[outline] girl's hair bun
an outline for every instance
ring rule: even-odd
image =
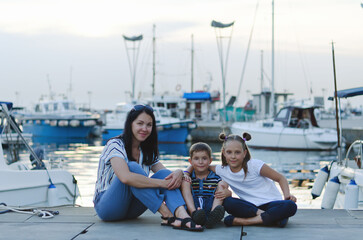
[[[245,132],[242,134],[244,140],[247,141],[251,140],[251,135],[249,133]]]
[[[219,134],[219,138],[221,141],[225,141],[226,135],[226,134],[222,132],[222,133]]]

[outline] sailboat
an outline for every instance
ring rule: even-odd
[[[276,95],[274,89],[274,1],[272,1],[272,62],[271,91],[269,95],[270,99],[269,114],[270,112],[270,119],[253,122],[234,122],[231,126],[231,133],[240,135],[246,132],[250,133],[252,138],[249,142],[249,147],[288,150],[332,150],[336,148],[338,144],[337,134],[335,129],[321,128],[318,126],[315,114],[318,110],[319,106],[311,104],[307,104],[303,101],[285,106],[274,116],[276,99]],[[303,117],[304,113],[307,117]]]

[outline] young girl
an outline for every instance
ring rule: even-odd
[[[196,231],[202,231],[203,229],[200,225],[196,225],[187,213],[184,206],[185,204],[179,188],[182,182],[183,173],[181,169],[173,172],[166,169],[158,160],[158,145],[155,118],[152,107],[145,105],[135,105],[128,114],[125,124],[123,134],[108,141],[101,155],[99,165],[94,200],[95,209],[99,217],[105,221],[113,221],[138,218],[148,208],[154,213],[158,211],[162,216],[162,225],[171,226],[177,229]],[[152,177],[148,178],[150,169],[155,173]]]
[[[257,224],[272,225],[276,224],[282,228],[287,224],[288,218],[294,215],[297,209],[296,203],[296,198],[290,194],[288,183],[285,177],[265,164],[263,161],[251,158],[249,150],[245,142],[252,138],[248,133],[244,133],[242,137],[235,135],[226,136],[223,132],[219,137],[223,142],[221,155],[222,161],[222,166],[218,165],[212,168],[231,188],[239,198],[229,197],[223,200],[225,209],[230,215],[225,218],[224,222],[227,226],[240,225],[253,225]],[[281,195],[273,181],[278,182],[283,193],[284,200],[282,200]]]

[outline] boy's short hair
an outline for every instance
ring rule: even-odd
[[[194,144],[190,147],[189,151],[190,159],[191,157],[192,159],[194,152],[204,151],[208,154],[209,158],[211,158],[212,152],[212,151],[211,147],[207,144],[203,142],[198,142]]]

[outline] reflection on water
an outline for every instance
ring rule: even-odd
[[[277,151],[250,149],[252,157],[260,159],[267,163],[267,164],[281,173],[289,180],[292,193],[298,198],[298,206],[301,208],[320,208],[320,200],[311,200],[310,192],[310,188],[317,172],[321,167],[337,157],[335,152],[311,152]],[[40,139],[44,141],[35,140],[32,147],[40,147],[44,148],[46,155],[46,159],[63,159],[63,168],[71,172],[77,180],[81,195],[80,199],[76,203],[85,206],[93,206],[92,200],[94,191],[94,185],[96,180],[99,157],[103,147],[102,140],[68,141],[70,140],[59,139],[55,142],[47,143],[45,139]],[[189,165],[188,158],[188,150],[191,144],[160,144],[159,148],[160,154],[160,161],[168,168],[172,170],[179,168],[185,168]],[[210,143],[213,153],[213,164],[220,164],[221,143]],[[24,148],[20,153],[20,159],[26,164],[30,164],[29,155]]]

